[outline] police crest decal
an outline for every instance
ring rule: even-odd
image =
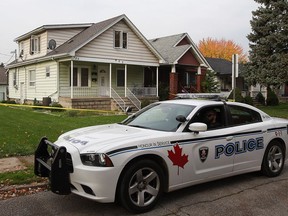
[[[205,160],[206,160],[208,156],[209,148],[207,147],[201,147],[199,150],[199,154],[201,162],[205,162]]]

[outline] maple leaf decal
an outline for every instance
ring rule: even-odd
[[[179,167],[183,168],[184,170],[184,166],[188,161],[188,155],[183,154],[182,156],[182,147],[181,149],[177,143],[174,147],[173,145],[174,151],[173,153],[173,150],[168,150],[168,156],[171,161],[172,161],[174,166],[178,166],[178,176],[179,174]]]

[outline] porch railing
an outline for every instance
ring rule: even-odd
[[[111,90],[111,96],[113,99],[124,112],[125,112],[125,107],[126,109],[125,105],[125,102],[112,87]]]
[[[129,88],[126,88],[127,92],[125,93],[128,95],[126,95],[129,100],[133,103],[135,107],[139,110],[141,109],[141,102],[132,92]]]
[[[157,91],[156,87],[137,87],[133,86],[135,87],[129,87],[129,88],[134,95],[139,96],[155,96],[157,95]]]
[[[99,91],[98,88],[84,87],[73,87],[73,97],[79,98],[84,97],[94,97],[99,95]],[[71,87],[60,87],[59,95],[62,97],[71,97]]]

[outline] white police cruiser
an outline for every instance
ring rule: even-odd
[[[151,210],[159,200],[163,192],[168,192],[189,186],[222,178],[249,172],[260,171],[264,174],[271,177],[277,176],[282,172],[288,150],[288,120],[271,117],[257,108],[242,103],[186,99],[181,99],[154,103],[127,118],[122,123],[88,127],[74,130],[61,135],[56,142],[52,143],[43,137],[35,153],[35,175],[49,177],[52,191],[58,194],[66,194],[73,193],[100,202],[113,202],[118,199],[124,207],[133,212],[143,212]]]

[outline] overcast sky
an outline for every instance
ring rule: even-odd
[[[253,0],[80,0],[0,0],[0,21],[1,25],[0,42],[0,62],[7,63],[12,55],[10,52],[18,48],[14,40],[17,37],[43,25],[51,24],[96,23],[119,15],[125,14],[147,39],[177,34],[187,32],[196,44],[203,39],[209,37],[220,39],[232,40],[243,48],[246,53],[249,50],[248,41],[246,37],[251,31],[250,21],[252,17],[252,11],[255,11],[259,5]]]

